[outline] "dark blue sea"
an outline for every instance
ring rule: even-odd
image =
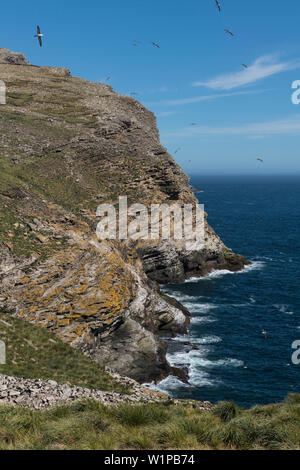
[[[291,392],[300,392],[300,365],[292,364],[292,343],[300,337],[300,176],[247,176],[194,177],[190,180],[193,186],[203,191],[197,194],[200,203],[204,203],[208,216],[208,220],[227,246],[247,257],[254,264],[241,272],[233,274],[227,271],[215,272],[204,278],[189,281],[184,284],[164,287],[165,292],[181,301],[193,313],[189,334],[170,341],[168,358],[172,365],[189,368],[190,386],[170,377],[159,384],[159,388],[174,397],[207,400],[215,403],[222,400],[232,400],[244,407],[281,401]],[[186,344],[191,343],[195,349]]]

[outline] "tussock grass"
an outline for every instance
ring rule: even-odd
[[[165,423],[168,419],[168,415],[167,411],[163,408],[152,405],[142,405],[132,406],[124,404],[112,409],[111,413],[113,418],[117,419],[121,424],[126,424],[130,426],[139,426],[151,424],[160,424]]]
[[[236,415],[226,422],[216,413],[195,409],[185,403],[167,406],[163,404],[134,405],[120,405],[113,408],[109,408],[97,402],[90,400],[83,401],[45,411],[34,411],[13,407],[0,406],[0,449],[89,449],[93,450],[142,449],[249,449],[300,449],[300,404],[289,405],[290,396],[285,403],[274,406],[258,406],[250,410],[236,409]],[[291,398],[297,401],[300,396]]]
[[[232,402],[220,402],[219,404],[214,411],[217,416],[224,422],[228,422],[232,420],[232,419],[236,417],[238,410],[237,406]]]

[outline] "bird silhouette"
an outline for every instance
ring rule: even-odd
[[[249,67],[245,64],[242,64],[243,67],[247,69]]]
[[[221,12],[221,6],[218,0],[215,0],[217,8],[218,8],[219,12]]]
[[[39,39],[38,40],[40,45],[41,48],[42,46],[42,37],[45,35],[41,34],[41,31],[39,25],[37,25],[37,34],[33,36]]]
[[[234,36],[234,34],[228,29],[223,30],[228,34],[232,36]]]
[[[160,48],[160,46],[156,43],[152,41],[153,46],[157,47],[155,48]]]
[[[261,158],[257,158],[257,162],[258,161],[262,163],[265,161]]]
[[[177,153],[181,150],[181,148],[177,148],[174,153],[176,154]]]

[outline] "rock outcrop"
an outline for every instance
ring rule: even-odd
[[[26,60],[25,56],[22,53],[14,52],[4,48],[0,48],[0,64],[22,65],[29,65],[29,64]]]
[[[161,402],[167,399],[167,396],[161,393],[149,390],[140,386],[133,381],[126,380],[131,389],[131,393],[126,395],[113,392],[106,392],[80,387],[72,387],[67,384],[59,384],[53,380],[48,381],[19,378],[0,374],[0,404],[20,405],[27,408],[38,409],[44,409],[55,406],[71,403],[79,400],[92,399],[108,406],[117,405],[121,403],[133,404],[140,403],[154,403]]]
[[[5,52],[0,62],[0,79],[5,82],[7,91],[6,104],[0,107],[0,309],[55,332],[63,340],[82,350],[97,361],[139,381],[157,380],[170,373],[176,373],[166,361],[166,344],[159,336],[186,332],[189,322],[189,312],[181,305],[160,292],[159,283],[180,282],[191,276],[200,276],[214,269],[238,270],[249,262],[227,248],[209,225],[205,221],[205,245],[189,251],[177,241],[99,241],[95,233],[97,224],[96,209],[100,203],[117,204],[119,195],[127,195],[129,203],[142,203],[148,207],[154,203],[195,203],[196,199],[188,184],[188,178],[160,143],[154,115],[134,99],[115,93],[110,86],[72,77],[67,69],[29,66],[23,59],[8,59],[15,54]],[[13,65],[11,60],[22,61],[22,67]]]
[[[107,392],[79,387],[71,387],[67,384],[59,384],[53,380],[48,381],[27,379],[13,377],[0,374],[0,404],[5,405],[16,405],[31,409],[37,409],[41,410],[50,408],[56,406],[66,405],[76,401],[89,399],[97,401],[107,406],[115,406],[123,403],[133,405],[150,403],[177,404],[191,406],[195,409],[211,412],[216,406],[208,402],[176,400],[172,400],[165,394],[144,388],[134,381],[130,379],[118,376],[117,374],[112,374],[115,378],[130,387],[130,393],[126,395],[113,392]]]

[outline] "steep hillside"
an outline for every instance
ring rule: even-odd
[[[180,282],[192,275],[202,275],[214,269],[240,270],[248,260],[229,251],[211,228],[205,222],[205,246],[188,252],[182,244],[175,241],[136,242],[98,241],[95,231],[97,223],[96,208],[101,202],[117,203],[119,195],[127,195],[129,203],[142,203],[146,205],[165,202],[194,203],[195,197],[188,184],[188,178],[160,143],[155,117],[136,100],[116,93],[109,86],[73,77],[67,69],[30,66],[21,56],[2,50],[0,54],[0,79],[6,83],[8,103],[0,107],[0,310],[45,328],[103,365],[107,365],[120,373],[141,381],[160,378],[174,371],[166,361],[166,343],[158,336],[185,332],[189,322],[189,312],[176,302],[160,294],[159,283]]]

